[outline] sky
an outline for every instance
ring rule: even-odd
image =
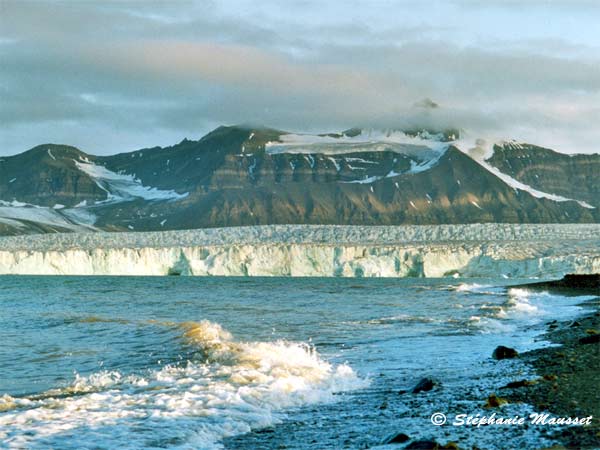
[[[600,1],[590,0],[544,0],[314,1],[307,0],[219,1],[124,1],[88,0],[54,1],[0,0],[0,155],[16,154],[42,143],[69,144],[93,154],[110,154],[147,147],[173,145],[184,138],[198,139],[218,125],[253,124],[297,132],[337,131],[352,127],[399,128],[410,126],[458,128],[471,135],[490,140],[511,139],[545,146],[567,153],[600,153],[600,32]],[[417,106],[425,99],[432,99],[440,108],[428,109]]]

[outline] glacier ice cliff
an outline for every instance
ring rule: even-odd
[[[559,277],[566,273],[600,273],[600,224],[575,225],[553,224],[534,225],[498,224],[475,224],[470,225],[404,226],[360,226],[282,225],[143,233],[72,233],[0,238],[0,274],[108,275],[294,276],[391,277],[441,277],[452,276],[475,277]]]

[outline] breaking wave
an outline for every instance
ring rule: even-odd
[[[66,437],[71,448],[81,448],[93,438],[97,448],[132,448],[168,446],[174,448],[219,448],[222,439],[281,422],[284,409],[312,403],[334,401],[336,393],[365,387],[369,381],[359,378],[347,364],[334,365],[323,360],[314,349],[306,344],[282,341],[270,342],[239,342],[217,323],[202,321],[181,323],[182,339],[198,350],[200,356],[180,366],[171,365],[142,374],[126,376],[117,371],[104,371],[85,376],[77,376],[70,386],[25,398],[1,397],[0,410],[6,412],[0,416],[0,441],[9,448],[38,447],[65,447]]]

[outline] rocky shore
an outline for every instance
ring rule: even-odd
[[[539,375],[539,379],[529,380],[517,380],[501,390],[501,395],[511,402],[523,402],[533,405],[538,412],[547,412],[556,417],[593,417],[590,426],[562,426],[549,433],[548,437],[558,440],[565,449],[600,449],[600,300],[596,299],[586,303],[594,312],[574,321],[564,322],[555,321],[548,323],[548,329],[543,338],[560,346],[538,349],[520,355],[524,362],[534,367]]]
[[[570,274],[559,280],[529,284],[513,287],[554,292],[573,296],[592,295],[596,297],[581,304],[590,311],[575,320],[561,322],[556,320],[547,323],[547,330],[540,338],[557,345],[520,353],[515,349],[499,345],[491,356],[497,360],[518,358],[524,363],[534,368],[538,376],[526,379],[519,378],[515,373],[514,380],[503,386],[499,386],[496,394],[492,394],[485,402],[485,407],[493,411],[509,403],[525,403],[533,406],[539,417],[558,418],[590,418],[589,425],[559,425],[542,428],[542,435],[548,439],[560,443],[551,447],[544,447],[536,450],[600,450],[600,274],[578,275]],[[459,443],[432,440],[410,441],[410,437],[401,432],[388,438],[384,443],[390,445],[406,443],[402,448],[436,450],[470,448],[478,450],[478,446],[463,446]],[[413,392],[433,388],[432,380],[422,379]]]

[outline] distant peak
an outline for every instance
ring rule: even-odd
[[[440,107],[440,105],[429,98],[425,98],[413,104],[414,108],[432,109],[436,109]]]
[[[41,157],[45,157],[47,156],[53,159],[59,156],[72,157],[83,155],[87,156],[87,154],[79,149],[75,147],[66,145],[56,144],[52,144],[48,143],[48,144],[39,145],[28,150],[21,154],[26,155],[38,155]]]

